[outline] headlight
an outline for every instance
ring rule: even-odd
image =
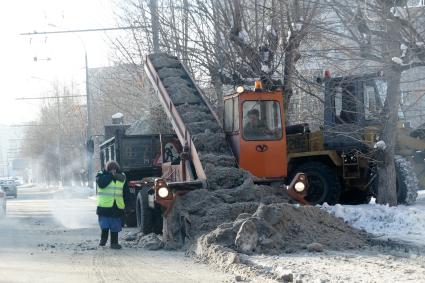
[[[237,93],[243,93],[244,91],[244,87],[242,86],[238,86],[236,90]]]
[[[158,193],[159,197],[164,198],[166,198],[167,197],[169,193],[168,188],[164,187],[162,187],[158,189]]]
[[[302,182],[297,182],[294,187],[297,192],[301,192],[304,191],[305,188],[305,184]]]

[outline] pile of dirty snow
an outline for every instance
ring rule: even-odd
[[[356,228],[364,230],[379,237],[414,243],[415,244],[424,245],[425,233],[425,191],[418,191],[419,195],[415,204],[409,206],[401,205],[395,207],[391,207],[386,205],[380,205],[373,203],[365,205],[340,205],[330,206],[325,204],[321,208],[335,216],[341,218],[348,224]]]
[[[366,234],[352,228],[341,220],[316,207],[305,207],[294,204],[290,204],[290,200],[285,190],[279,187],[261,186],[253,184],[251,179],[247,179],[242,186],[231,189],[225,189],[213,191],[199,190],[191,192],[181,197],[176,200],[170,213],[165,220],[167,229],[163,232],[166,246],[180,247],[185,243],[196,241],[196,250],[205,255],[205,251],[212,245],[230,249],[237,252],[248,253],[261,253],[294,252],[305,249],[311,244],[318,243],[322,248],[336,250],[357,248],[366,244]]]
[[[245,254],[258,253],[278,253],[283,252],[290,253],[305,249],[320,251],[324,249],[338,250],[359,248],[366,245],[366,234],[356,230],[347,225],[341,220],[334,217],[316,207],[308,206],[301,206],[282,203],[276,203],[267,205],[261,204],[254,213],[244,213],[239,215],[235,221],[222,224],[218,226],[215,230],[203,237],[200,242],[204,242],[208,244],[215,244],[232,249]]]

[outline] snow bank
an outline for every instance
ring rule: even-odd
[[[338,217],[343,219],[347,223],[358,229],[363,229],[372,234],[379,237],[394,239],[421,245],[424,245],[425,233],[425,191],[419,191],[418,201],[413,205],[408,206],[400,205],[396,207],[391,207],[384,205],[380,205],[373,203],[365,205],[340,205],[330,206],[326,204],[322,205],[321,208]]]

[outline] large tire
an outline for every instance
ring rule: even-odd
[[[162,234],[163,232],[163,221],[162,212],[160,207],[156,207],[153,211],[153,232],[156,234]]]
[[[401,156],[396,155],[395,158],[396,182],[397,194],[397,204],[412,204],[416,201],[417,195],[418,184],[418,180],[415,173],[414,168],[410,161]]]
[[[142,188],[139,192],[137,198],[136,206],[137,226],[142,233],[146,235],[147,234],[149,234],[153,232],[153,220],[152,209],[149,207],[148,202],[148,188]]]
[[[309,201],[313,205],[327,203],[333,205],[339,202],[341,191],[341,184],[337,175],[336,169],[331,168],[327,165],[320,162],[307,162],[298,166],[291,175],[291,177],[294,177],[296,173],[301,172],[305,173],[307,175],[308,185],[308,193],[305,200]]]

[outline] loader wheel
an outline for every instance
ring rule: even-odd
[[[338,203],[341,192],[341,185],[337,175],[336,170],[320,162],[308,162],[298,166],[291,176],[294,177],[296,173],[301,172],[305,173],[307,176],[309,186],[308,187],[308,193],[305,200],[309,201],[312,205],[327,203],[331,205]]]
[[[153,232],[153,224],[152,209],[149,207],[148,202],[148,188],[144,188],[139,191],[137,198],[136,206],[137,226],[142,233],[146,235],[147,234],[149,234]]]

